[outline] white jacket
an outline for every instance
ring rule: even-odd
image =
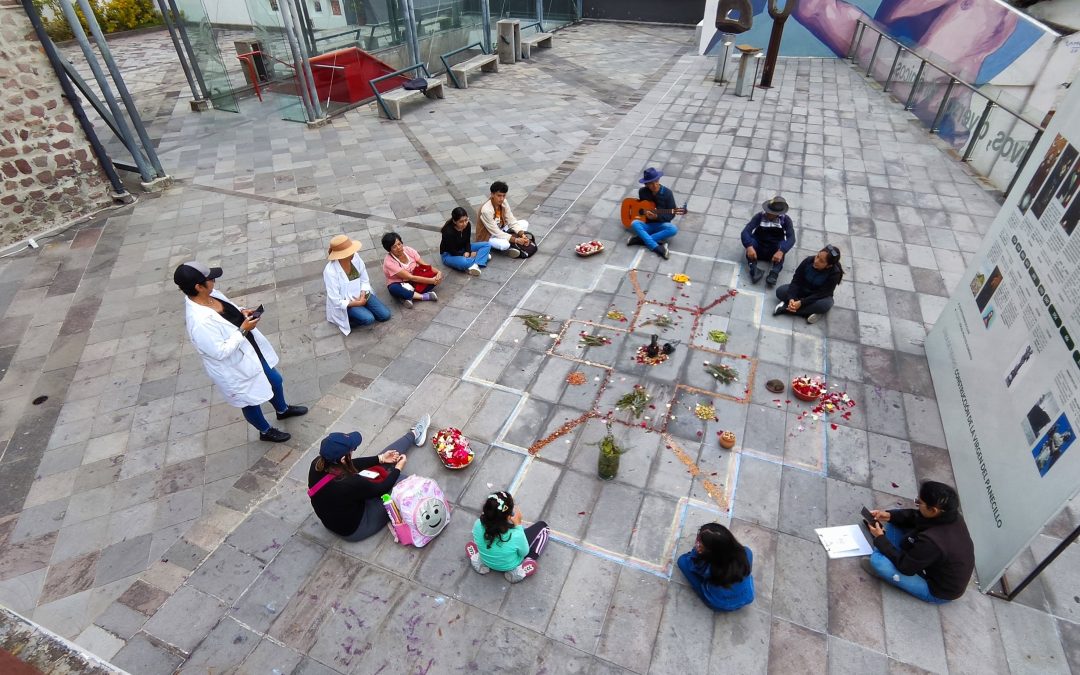
[[[351,259],[352,266],[359,272],[359,279],[350,281],[348,277],[337,260],[330,260],[324,269],[323,277],[326,290],[326,320],[338,326],[344,335],[348,335],[352,332],[347,312],[349,304],[364,291],[373,294],[366,267],[357,252]]]
[[[195,303],[189,297],[186,301],[186,324],[189,337],[202,358],[207,374],[218,387],[229,404],[238,407],[261,404],[271,399],[273,395],[271,386],[264,372],[257,353],[238,327],[226,320],[211,308]],[[252,333],[267,364],[273,368],[278,362],[278,356],[269,342],[257,328]],[[210,295],[224,302],[231,302],[224,294],[214,290]]]

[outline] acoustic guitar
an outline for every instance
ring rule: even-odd
[[[647,200],[640,200],[632,198],[627,198],[623,200],[620,211],[621,221],[625,228],[630,228],[633,220],[646,220],[645,211],[655,211],[658,215],[665,214],[684,215],[689,211],[684,207],[672,209],[657,209],[655,203]]]

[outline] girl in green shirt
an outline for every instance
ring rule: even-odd
[[[510,583],[518,583],[537,571],[536,560],[540,555],[548,539],[549,529],[545,522],[538,521],[524,529],[521,524],[523,519],[521,511],[515,507],[514,499],[509,492],[501,491],[489,495],[484,504],[481,515],[473,526],[473,540],[466,545],[466,550],[474,570],[481,574],[486,574],[492,570],[501,571]]]

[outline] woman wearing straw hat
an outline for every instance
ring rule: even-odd
[[[332,238],[328,251],[328,263],[324,270],[323,277],[326,290],[326,315],[329,322],[338,326],[344,335],[349,335],[353,326],[367,326],[377,321],[384,322],[390,319],[392,312],[374,295],[365,264],[357,253],[363,245],[343,234]]]

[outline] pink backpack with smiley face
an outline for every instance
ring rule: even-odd
[[[442,531],[450,521],[450,507],[437,483],[432,479],[412,475],[400,480],[390,492],[397,518],[392,513],[389,528],[399,544],[423,547]]]

